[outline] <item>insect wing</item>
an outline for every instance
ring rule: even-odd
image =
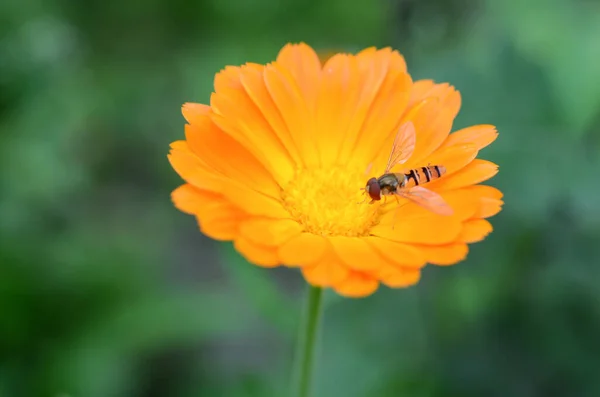
[[[449,216],[453,214],[453,210],[444,200],[440,195],[430,190],[420,186],[416,186],[406,190],[400,189],[395,193],[400,196],[408,199],[420,206],[435,213],[440,215]]]
[[[416,143],[416,134],[414,126],[412,122],[407,122],[400,127],[394,140],[388,161],[385,172],[388,173],[393,166],[405,163],[414,151]]]

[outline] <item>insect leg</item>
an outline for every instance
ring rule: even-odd
[[[397,202],[398,206],[395,208],[393,217],[392,222],[392,230],[394,230],[395,224],[396,219],[398,211],[401,206],[400,207],[400,202],[398,197],[399,196],[395,195],[394,196]]]

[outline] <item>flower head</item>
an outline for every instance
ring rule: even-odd
[[[202,232],[215,239],[233,241],[235,247],[249,262],[266,267],[284,266],[299,267],[308,283],[331,288],[343,296],[360,297],[372,294],[381,284],[394,288],[416,285],[425,264],[450,265],[463,260],[468,252],[468,244],[480,241],[493,230],[487,219],[500,211],[502,194],[498,189],[478,184],[496,175],[498,166],[476,157],[479,151],[497,138],[496,129],[490,125],[479,125],[449,133],[461,103],[460,93],[448,84],[436,84],[431,80],[412,81],[402,55],[388,48],[380,50],[369,48],[355,55],[337,54],[322,64],[315,52],[305,44],[284,46],[276,61],[266,65],[246,64],[240,67],[227,67],[216,75],[210,105],[186,103],[181,110],[186,120],[185,139],[172,143],[169,159],[175,170],[187,182],[172,193],[176,208],[197,217]],[[399,174],[426,166],[442,165],[447,172],[439,178],[423,185],[451,207],[451,214],[436,213],[403,196],[387,197],[369,204],[364,189],[368,180],[384,173],[398,131],[406,125],[414,127],[414,149],[401,165],[390,170]]]

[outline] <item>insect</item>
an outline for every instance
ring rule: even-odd
[[[429,165],[425,167],[416,168],[399,173],[389,173],[394,166],[404,164],[414,152],[416,141],[416,135],[414,126],[412,122],[407,122],[401,126],[395,138],[385,171],[379,178],[370,178],[364,189],[372,200],[369,204],[381,200],[382,196],[394,196],[398,202],[399,197],[405,198],[437,214],[449,216],[453,214],[453,210],[440,195],[420,185],[440,178],[447,171],[443,165]]]

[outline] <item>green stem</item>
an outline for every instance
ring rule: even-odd
[[[299,330],[298,341],[295,354],[295,365],[293,377],[293,387],[292,396],[297,397],[311,397],[316,353],[318,343],[320,326],[322,314],[322,300],[323,290],[318,287],[314,287],[310,286],[306,298]]]

